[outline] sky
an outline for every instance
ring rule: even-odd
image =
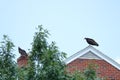
[[[120,1],[118,0],[0,0],[0,39],[1,41],[4,34],[5,34],[9,36],[9,37],[15,45],[15,50],[16,58],[20,57],[19,56],[18,49],[17,51],[18,46],[24,49],[28,52],[28,49],[31,49],[31,44],[33,40],[34,32],[36,31],[36,27],[39,25],[43,25],[43,28],[48,30],[51,35],[50,35],[48,40],[49,42],[54,41],[55,41],[57,46],[58,46],[60,51],[66,52],[68,57],[84,48],[88,46],[88,45],[84,39],[86,37],[92,38],[101,46],[95,48],[102,52],[119,63],[120,63],[120,48],[119,50],[120,40]]]

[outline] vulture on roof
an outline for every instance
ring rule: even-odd
[[[23,56],[28,56],[25,50],[24,50],[19,47],[18,46],[18,50],[22,57]]]
[[[94,42],[96,41],[90,38],[85,38],[88,44],[91,45],[99,46],[100,45],[96,42]]]

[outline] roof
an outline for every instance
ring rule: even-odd
[[[100,59],[104,60],[109,63],[115,67],[119,70],[120,70],[120,64],[119,64],[112,59],[101,52],[92,46],[90,45],[80,51],[67,58],[65,61],[66,64],[68,64],[78,58],[82,58],[80,59],[84,58],[91,59],[99,59],[102,60]]]

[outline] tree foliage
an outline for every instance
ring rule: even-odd
[[[29,62],[27,67],[25,69],[23,68],[21,69],[21,73],[26,75],[24,80],[49,80],[47,79],[52,80],[66,80],[67,78],[67,76],[65,72],[65,65],[63,61],[65,59],[66,55],[64,52],[60,52],[58,49],[58,48],[55,43],[56,42],[52,42],[49,44],[47,40],[49,35],[48,31],[47,30],[42,28],[42,25],[40,25],[39,27],[38,25],[37,31],[35,33],[32,44],[32,48],[30,52],[29,58]]]
[[[7,35],[4,35],[3,37],[3,41],[0,42],[0,80],[16,80],[16,67],[15,63],[13,59],[14,59],[13,49],[14,45],[11,41]]]
[[[89,64],[88,67],[84,72],[85,80],[96,80],[96,76],[97,78],[96,73],[96,68],[95,70],[96,66],[93,64]]]
[[[65,75],[64,69],[65,65],[64,66],[63,60],[65,57],[65,53],[59,51],[57,47],[56,45],[55,47],[55,42],[53,42],[50,44],[48,44],[47,39],[49,34],[48,31],[43,29],[42,26],[38,26],[38,32],[36,32],[33,40],[31,55],[31,59],[36,63],[33,63],[37,65],[35,65],[36,69],[36,80],[40,80],[38,79],[45,80],[62,80],[66,78]]]

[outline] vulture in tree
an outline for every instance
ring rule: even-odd
[[[18,50],[22,57],[23,56],[28,56],[25,50],[24,50],[19,47],[18,46]]]
[[[96,42],[94,42],[96,41],[90,38],[85,38],[88,44],[91,45],[99,46],[100,45]]]

